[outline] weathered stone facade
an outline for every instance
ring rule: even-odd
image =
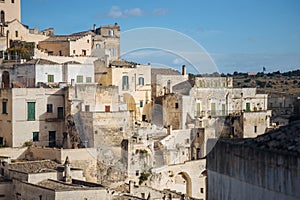
[[[288,126],[278,129],[253,139],[231,140],[219,140],[216,146],[208,155],[207,161],[208,191],[208,199],[215,199],[213,200],[224,199],[282,199],[295,200],[300,198],[299,187],[299,176],[300,172],[299,163],[299,142],[297,142],[299,135],[299,121]]]

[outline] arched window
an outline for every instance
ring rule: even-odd
[[[0,16],[1,14],[0,19],[1,17],[0,21],[3,23],[5,23],[5,12],[3,11],[1,11],[1,12]]]

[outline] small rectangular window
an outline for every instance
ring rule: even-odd
[[[140,107],[143,107],[143,101],[140,101]]]
[[[2,114],[7,114],[7,103],[8,102],[4,101],[2,103]]]
[[[27,102],[27,120],[30,121],[34,121],[35,119],[35,102]]]
[[[106,104],[105,108],[105,112],[110,112],[110,106],[107,106]]]
[[[109,36],[114,36],[114,30],[109,30]]]
[[[83,76],[82,75],[78,75],[77,78],[77,83],[83,83]]]
[[[13,0],[11,0],[11,3],[15,3],[15,1]]]
[[[54,81],[54,75],[48,75],[48,81],[49,83],[53,83]]]
[[[73,50],[73,54],[76,54],[76,50]]]
[[[15,37],[18,37],[18,31],[15,31]]]
[[[116,48],[110,48],[110,57],[116,57]]]
[[[129,80],[128,76],[123,76],[122,79],[122,89],[124,90],[128,90],[129,88]]]
[[[39,141],[39,132],[33,132],[33,142]]]
[[[90,106],[89,105],[85,105],[85,112],[89,112],[90,110]]]
[[[136,176],[139,176],[139,170],[136,170]]]
[[[51,104],[47,104],[47,113],[52,113],[53,111],[53,105]]]
[[[177,103],[175,103],[175,108],[178,109],[179,108],[179,104]]]
[[[64,108],[62,107],[57,107],[57,118],[60,119],[64,119]]]
[[[91,83],[92,82],[92,78],[90,77],[86,77],[86,83]]]
[[[144,84],[144,78],[143,77],[139,77],[139,81],[138,81],[140,86],[143,86]]]
[[[254,126],[254,133],[257,133],[257,126]]]

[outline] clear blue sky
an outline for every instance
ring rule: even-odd
[[[71,1],[63,0],[22,0],[22,23],[27,25],[31,28],[37,27],[41,30],[51,27],[55,28],[55,34],[69,34],[93,28],[93,24],[102,25],[112,24],[116,22],[121,26],[121,31],[145,27],[159,27],[171,29],[187,35],[203,46],[213,59],[221,72],[248,71],[256,72],[261,71],[263,66],[269,71],[300,69],[300,0],[200,0],[192,0],[188,1],[176,0],[153,0],[149,1],[135,0],[83,0],[75,0]]]

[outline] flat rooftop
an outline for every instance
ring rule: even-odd
[[[21,172],[26,173],[40,173],[51,172],[56,171],[57,167],[60,166],[59,164],[53,161],[49,160],[42,160],[38,161],[28,161],[12,163],[9,165],[9,169],[12,170]]]
[[[60,181],[53,180],[51,179],[46,179],[48,180],[44,180],[38,183],[37,185],[45,188],[57,191],[81,190],[100,189],[104,189],[104,187],[102,185],[94,183],[86,182],[87,181],[72,180],[72,183],[67,183]]]

